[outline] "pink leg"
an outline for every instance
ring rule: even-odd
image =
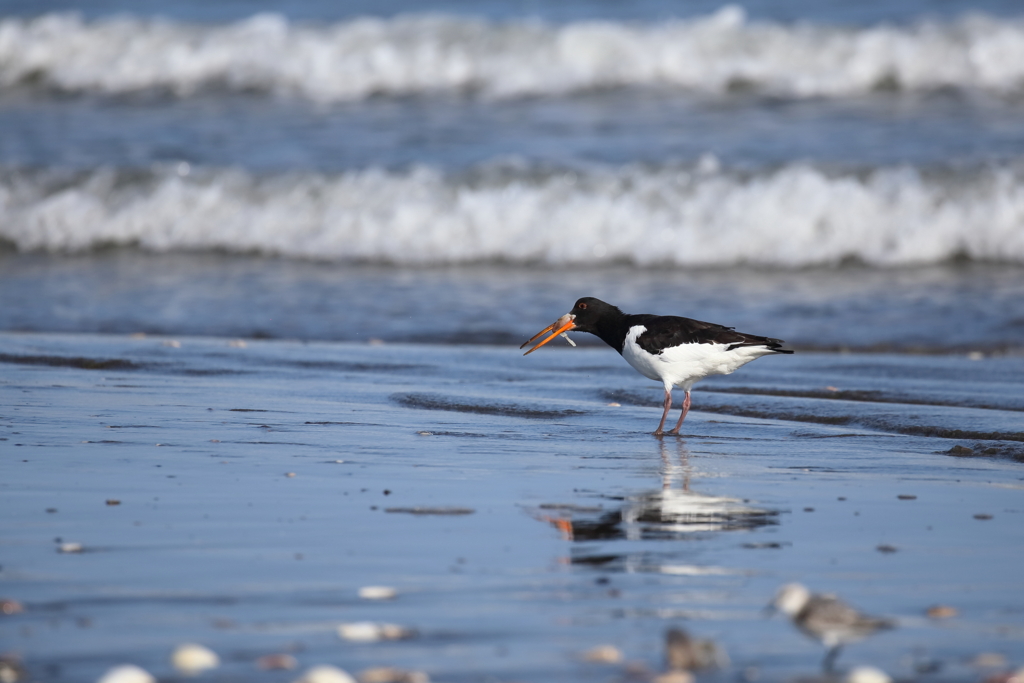
[[[664,410],[658,428],[653,434],[660,436],[664,434],[663,429],[666,419],[670,410],[672,401],[671,398],[671,391],[666,388],[664,403]]]
[[[690,392],[686,391],[681,413],[679,419],[674,428],[669,433],[674,435],[678,435],[681,426],[687,414],[691,404]]]

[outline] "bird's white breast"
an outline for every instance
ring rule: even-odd
[[[688,391],[694,383],[708,376],[718,374],[729,374],[749,362],[772,352],[764,346],[749,346],[730,349],[728,344],[690,343],[664,349],[660,354],[652,354],[642,349],[637,343],[637,338],[646,331],[646,326],[639,325],[631,328],[626,336],[622,353],[625,360],[641,374],[650,379],[663,382],[666,388],[679,387]]]

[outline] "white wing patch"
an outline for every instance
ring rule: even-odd
[[[745,346],[729,349],[730,344],[689,343],[664,349],[660,354],[654,355],[642,349],[637,343],[637,338],[648,330],[640,324],[630,329],[624,342],[622,355],[627,362],[641,374],[650,379],[662,382],[666,389],[678,387],[688,391],[694,383],[710,375],[729,374],[756,358],[773,353],[765,346]]]

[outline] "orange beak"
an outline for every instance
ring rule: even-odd
[[[525,353],[524,356],[529,354],[543,346],[558,336],[575,328],[574,317],[572,314],[566,314],[536,334],[519,348],[523,348],[546,333],[551,332],[549,336]]]

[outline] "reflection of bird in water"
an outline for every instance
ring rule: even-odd
[[[862,614],[833,595],[813,594],[801,584],[793,583],[782,586],[769,606],[769,610],[777,610],[787,615],[798,629],[807,635],[822,642],[828,649],[823,665],[825,671],[830,671],[843,645],[863,639],[879,631],[895,627],[895,623],[888,619],[873,617]]]
[[[723,649],[713,641],[693,639],[683,629],[671,628],[666,633],[666,643],[665,656],[667,668],[671,671],[695,671],[710,668],[724,668],[729,666],[729,660]]]
[[[583,297],[576,302],[573,309],[530,339],[524,346],[546,333],[552,333],[531,349],[527,354],[543,346],[559,335],[574,330],[594,334],[617,351],[639,373],[650,379],[662,382],[665,390],[663,414],[655,435],[662,435],[665,422],[672,404],[671,393],[675,386],[685,391],[681,414],[670,434],[677,435],[690,407],[690,390],[693,384],[711,375],[730,374],[744,365],[762,356],[773,354],[792,354],[793,350],[783,349],[781,340],[737,332],[732,328],[682,317],[645,314],[628,315],[612,305],[591,297]]]
[[[751,507],[735,498],[698,493],[690,489],[691,468],[685,444],[679,441],[676,446],[678,463],[674,462],[665,443],[660,444],[662,488],[630,496],[620,512],[627,531],[626,538],[632,538],[756,528],[775,523],[776,512]]]
[[[541,506],[538,517],[556,527],[566,540],[581,542],[620,540],[679,540],[694,538],[697,534],[733,530],[746,530],[777,524],[778,511],[752,507],[735,498],[703,494],[690,490],[691,469],[684,442],[675,442],[674,450],[660,441],[661,469],[661,488],[641,492],[624,497],[619,507],[611,509],[567,504],[550,504]],[[621,563],[624,567],[671,572],[689,572],[701,569],[686,565],[670,565],[650,552],[636,549],[630,555],[610,554],[595,554],[591,546],[581,549],[572,559],[573,564],[589,564],[607,566],[609,562]]]

